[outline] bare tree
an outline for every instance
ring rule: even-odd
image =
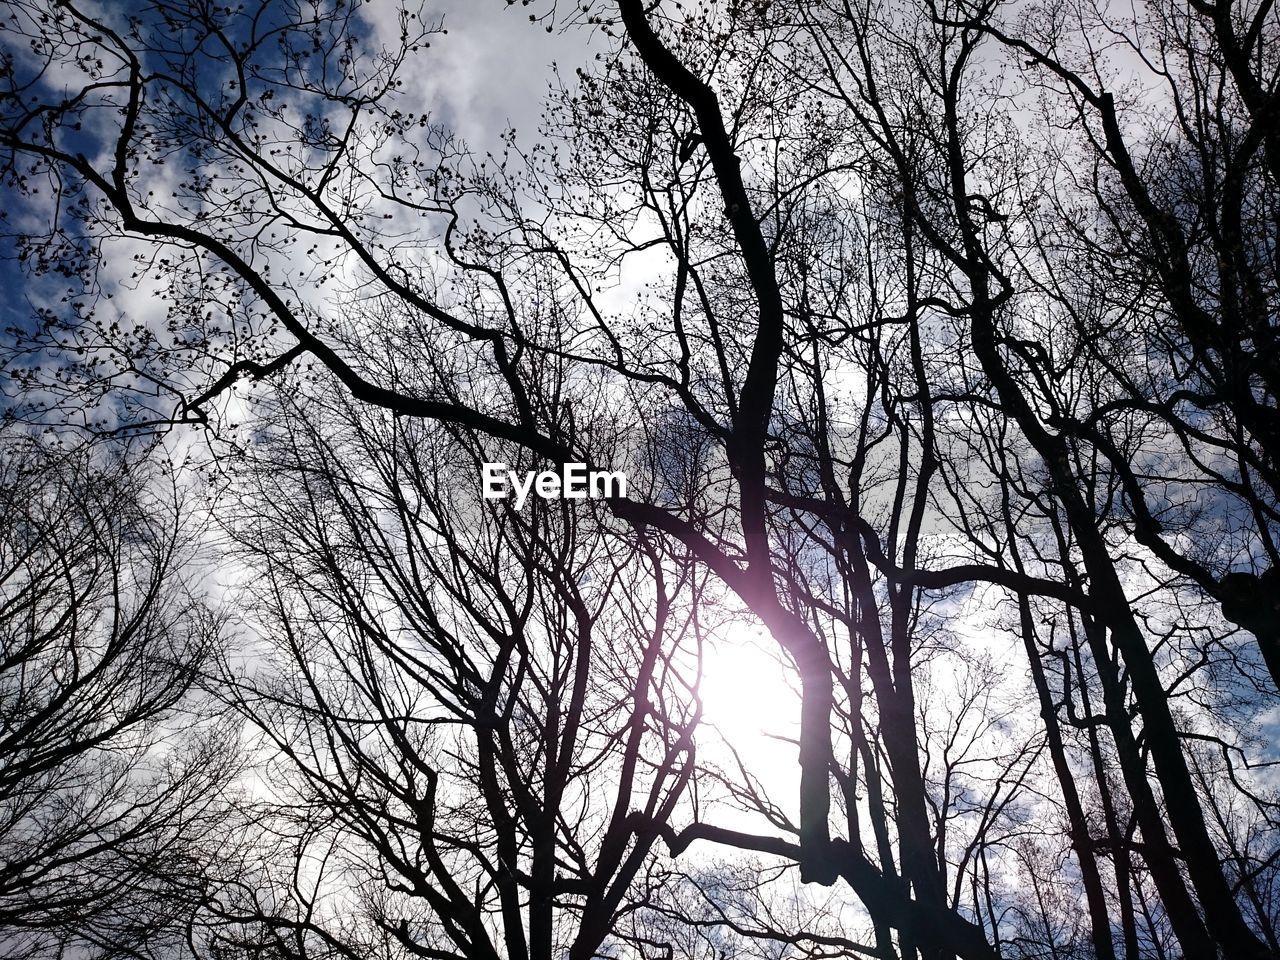
[[[161,956],[182,942],[189,904],[177,882],[197,872],[201,835],[219,816],[218,790],[228,774],[225,738],[212,719],[198,720],[193,684],[217,649],[221,623],[188,582],[182,564],[192,545],[178,505],[147,489],[152,473],[136,458],[68,454],[12,433],[0,438],[0,759],[0,939],[8,956],[50,956],[73,950],[92,956]]]
[[[1273,798],[1257,769],[1269,762],[1258,726],[1278,691],[1222,617],[1253,630],[1263,665],[1273,661],[1275,611],[1261,591],[1275,570],[1272,6],[1150,4],[1123,22],[1082,3],[1006,11],[997,3],[734,2],[694,6],[624,0],[534,12],[590,22],[612,46],[555,91],[541,139],[474,158],[399,88],[434,29],[415,8],[379,20],[362,4],[149,4],[127,17],[68,4],[13,3],[1,139],[9,185],[29,204],[54,191],[50,231],[21,229],[19,251],[37,278],[68,277],[67,308],[44,309],[12,337],[23,416],[80,417],[92,432],[208,425],[234,455],[285,451],[254,511],[280,533],[252,538],[282,659],[281,686],[248,683],[239,701],[290,762],[293,795],[308,798],[285,832],[294,874],[338,825],[361,836],[361,863],[334,862],[373,926],[335,932],[319,893],[294,881],[289,900],[246,888],[246,914],[296,951],[434,950],[543,956],[555,943],[589,957],[633,907],[704,930],[708,915],[647,896],[653,839],[678,856],[705,840],[795,867],[804,883],[854,894],[862,927],[828,943],[722,911],[718,922],[759,943],[913,958],[1024,956],[1275,956]],[[800,690],[799,789],[792,812],[756,775],[653,761],[666,786],[641,804],[626,771],[598,853],[580,845],[590,817],[555,828],[579,734],[591,722],[693,736],[685,705],[640,709],[642,683],[595,717],[574,691],[619,684],[583,651],[598,648],[577,550],[609,583],[675,582],[690,592],[681,625],[715,600],[733,604],[772,635]],[[478,886],[450,891],[413,810],[439,767],[415,711],[452,704],[461,729],[485,730],[486,690],[525,664],[509,700],[549,723],[487,757],[483,736],[459,749],[485,841],[529,853],[483,859],[455,826],[442,833]],[[601,504],[523,514],[454,497],[495,456],[627,468],[632,489]],[[661,660],[676,590],[635,591],[622,647]],[[728,790],[756,827],[742,830],[674,800],[686,776]],[[148,326],[113,316],[102,285],[123,280],[157,292],[168,313]],[[383,891],[421,897],[433,921],[401,926]],[[580,846],[574,887],[547,880],[559,845]],[[242,384],[271,378],[299,392],[285,406],[255,398]],[[1160,81],[1162,96],[1129,90],[1117,71],[1134,68]],[[136,277],[110,273],[98,253],[137,256]],[[124,422],[100,408],[122,388],[134,406]],[[469,560],[445,566],[423,525]],[[405,656],[419,645],[443,659],[436,675]],[[518,644],[560,663],[587,663],[572,681]],[[632,949],[675,949],[636,926]],[[629,544],[625,563],[594,554],[603,542]]]
[[[208,930],[213,942],[267,943],[288,956],[394,956],[538,958],[598,956],[624,916],[638,908],[636,879],[652,864],[661,826],[684,804],[694,768],[701,581],[690,567],[660,556],[648,535],[610,529],[569,501],[517,511],[509,501],[481,500],[478,487],[453,490],[445,479],[458,459],[481,461],[501,455],[489,440],[419,421],[394,418],[341,400],[328,406],[284,397],[272,427],[248,461],[235,534],[254,579],[248,590],[264,648],[242,676],[227,679],[228,698],[260,733],[264,800],[256,817],[265,850],[272,835],[288,838],[276,863],[267,862],[253,885],[214,890],[215,918],[235,919],[235,927]]]

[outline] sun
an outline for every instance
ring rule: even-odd
[[[759,625],[733,624],[706,641],[699,692],[703,708],[703,723],[712,727],[725,744],[738,753],[754,775],[769,780],[790,777],[796,767],[800,711],[795,669],[774,641]]]

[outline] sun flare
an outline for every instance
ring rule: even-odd
[[[703,721],[712,724],[736,746],[744,738],[794,738],[798,732],[800,701],[795,685],[794,669],[767,634],[757,626],[739,625],[730,628],[706,645],[699,691],[703,705]]]

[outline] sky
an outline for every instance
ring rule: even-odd
[[[528,17],[546,15],[551,5],[544,3],[527,5],[500,0],[427,0],[427,13],[441,18],[448,34],[433,39],[430,55],[419,59],[410,70],[421,78],[424,91],[438,121],[451,128],[477,150],[494,151],[504,130],[512,126],[523,136],[533,137],[554,62],[560,65],[562,72],[572,75],[573,67],[591,57],[599,43],[585,27],[559,24],[549,34],[542,23],[531,23]],[[384,27],[393,26],[385,21],[393,8],[388,4],[381,7]]]
[[[549,32],[537,18],[553,9],[552,0],[541,0],[529,6],[504,0],[427,0],[425,9],[430,21],[439,18],[446,32],[433,38],[431,48],[413,59],[404,74],[412,111],[429,113],[437,123],[453,131],[476,154],[501,153],[504,133],[513,127],[524,144],[535,141],[544,99],[556,63],[562,76],[572,77],[574,68],[602,48],[600,38],[581,26],[552,24]],[[794,680],[773,643],[754,623],[745,622],[718,637],[709,650],[701,692],[708,728],[699,748],[721,736],[740,752],[754,773],[768,784],[772,798],[794,819],[797,794],[796,736],[798,701],[790,681]],[[950,612],[968,646],[990,653],[992,675],[1016,688],[1022,675],[1004,665],[1020,663],[1018,651],[998,649],[989,627],[977,622],[986,613],[976,601],[967,611]],[[940,731],[951,719],[949,708],[962,681],[946,674],[944,664],[921,699],[928,720]],[[164,306],[156,288],[136,287],[117,301],[115,310],[149,318],[160,328]],[[0,318],[7,320],[27,309],[21,297],[10,295],[21,288],[23,279],[10,262],[0,261]],[[398,29],[396,0],[371,0],[367,10],[376,29],[394,46]],[[615,299],[621,311],[634,290],[635,273],[644,271],[638,266]],[[722,825],[749,830],[760,825],[716,816],[707,818]],[[717,760],[714,745],[700,756]],[[229,581],[235,580],[235,570],[222,572]]]

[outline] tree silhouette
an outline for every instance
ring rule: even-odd
[[[219,894],[221,916],[236,918],[235,936],[213,932],[214,941],[286,943],[296,956],[379,956],[396,944],[409,955],[464,957],[593,957],[613,934],[617,917],[635,909],[632,881],[645,874],[661,827],[682,802],[694,770],[700,635],[694,572],[662,563],[648,538],[628,541],[562,502],[516,512],[511,501],[483,501],[476,490],[450,491],[440,480],[460,458],[478,463],[495,452],[487,440],[420,421],[397,419],[340,401],[327,410],[288,401],[276,412],[276,435],[259,446],[246,471],[234,534],[256,579],[254,609],[267,648],[245,674],[227,678],[227,697],[260,733],[270,794],[256,818],[265,834],[292,839],[260,885]]]
[[[0,940],[8,956],[159,956],[182,942],[188,917],[182,893],[202,856],[201,838],[222,816],[217,792],[228,775],[225,740],[215,723],[196,720],[193,684],[217,649],[221,623],[190,589],[182,567],[190,536],[174,504],[147,492],[145,461],[69,455],[14,434],[5,434],[0,459],[0,830]]]
[[[1270,3],[1144,3],[1122,14],[1087,4],[619,1],[536,5],[532,20],[592,30],[601,54],[553,84],[538,136],[506,135],[501,156],[473,155],[417,101],[414,70],[443,29],[425,10],[348,2],[212,5],[165,0],[118,12],[69,3],[12,2],[5,37],[4,176],[25,215],[10,229],[41,307],[8,333],[9,416],[110,434],[203,427],[246,517],[224,516],[250,566],[269,666],[224,678],[223,694],[260,729],[287,797],[255,813],[264,851],[259,881],[236,879],[232,901],[207,898],[218,950],[535,957],[763,950],[911,958],[1276,956],[1274,791],[1268,776],[1276,685],[1275,249],[1275,13]],[[765,628],[799,691],[798,784],[788,797],[747,755],[694,763],[696,624],[736,618]],[[628,493],[599,502],[535,501],[525,512],[476,498],[481,463],[499,460],[529,468],[576,463],[628,472]],[[855,916],[824,906],[806,927],[775,883],[736,884],[696,865],[709,849],[798,875],[806,895],[857,900]],[[586,777],[608,800],[566,816],[568,797]],[[344,890],[364,901],[349,927],[334,903]],[[447,752],[458,780],[437,786]],[[314,868],[317,843],[341,852]],[[449,715],[460,740],[432,732]]]

